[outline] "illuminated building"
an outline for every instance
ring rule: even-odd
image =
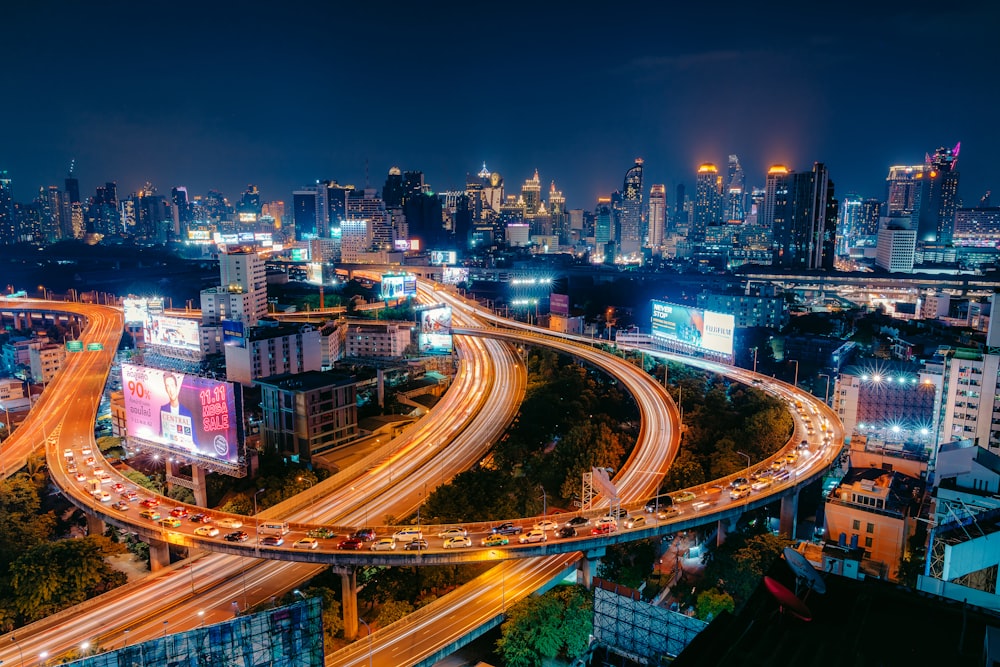
[[[551,181],[548,202],[548,213],[551,219],[551,233],[557,236],[560,244],[564,244],[568,242],[569,238],[569,216],[565,207],[565,198],[561,191],[556,190],[554,181]]]
[[[914,265],[914,253],[916,245],[916,231],[903,226],[890,223],[879,230],[877,243],[876,258],[876,266],[890,272],[911,273]]]
[[[886,215],[899,214],[908,215],[918,210],[920,206],[920,180],[923,176],[924,166],[920,165],[907,166],[903,165],[890,166],[886,182]]]
[[[859,245],[859,234],[861,207],[861,198],[854,194],[848,194],[840,200],[836,250],[838,256],[848,256],[848,248]]]
[[[937,424],[935,417],[940,401],[940,376],[932,372],[917,370],[915,364],[880,360],[869,366],[856,365],[844,368],[832,389],[831,404],[841,420],[848,435],[856,433],[875,435],[883,441],[922,441],[921,449],[930,450]]]
[[[983,207],[979,208],[960,208],[956,210],[953,240],[956,245],[963,244],[972,244],[996,246],[1000,245],[1000,207]]]
[[[643,181],[643,162],[642,158],[636,158],[634,164],[625,174],[619,212],[620,231],[619,244],[619,252],[623,255],[631,255],[638,253],[643,241],[642,217]]]
[[[64,226],[62,219],[63,209],[62,193],[57,186],[51,185],[46,188],[40,188],[39,200],[43,208],[43,224],[42,235],[46,243],[52,243],[62,238]]]
[[[926,164],[922,175],[921,198],[917,231],[919,241],[923,243],[933,243],[945,245],[951,243],[957,204],[957,194],[959,179],[957,165],[960,148],[960,142],[952,149],[938,148],[932,156],[926,156]]]
[[[348,358],[360,358],[385,361],[399,360],[403,357],[406,349],[411,343],[411,326],[407,324],[375,323],[351,324],[346,331],[344,338],[344,356]]]
[[[783,165],[774,165],[769,170],[766,177],[762,208],[758,216],[758,225],[771,229],[785,224],[785,216],[787,212],[789,190],[790,170]]]
[[[767,192],[765,196],[765,209],[769,208],[773,223],[771,228],[773,233],[774,266],[796,269],[833,269],[837,216],[837,202],[834,197],[834,186],[824,165],[816,162],[810,172],[794,173],[769,172],[766,188],[773,183],[774,198],[769,204]],[[778,196],[784,191],[784,201]]]
[[[745,206],[745,176],[737,155],[728,155],[728,164],[727,182],[725,187],[726,201],[726,208],[725,221],[734,222],[742,222],[746,219]]]
[[[273,324],[266,326],[251,327],[244,346],[230,345],[224,346],[227,380],[247,384],[254,384],[257,380],[287,373],[300,373],[312,370],[319,371],[322,363],[321,332],[309,324]]]
[[[734,328],[762,327],[779,330],[788,324],[790,317],[787,303],[783,295],[778,293],[773,285],[756,285],[748,284],[745,292],[729,292],[721,293],[705,290],[697,295],[697,307],[705,310],[734,316]]]
[[[522,186],[521,191],[521,200],[523,203],[524,212],[525,216],[529,218],[536,213],[541,203],[541,188],[538,171],[536,169],[532,178],[526,180]]]
[[[188,227],[191,221],[191,212],[187,188],[182,186],[178,186],[171,189],[171,199],[172,205],[171,209],[173,225],[173,233],[176,238],[186,237]]]
[[[595,244],[599,251],[603,253],[605,246],[610,242],[614,241],[614,228],[612,222],[611,201],[611,197],[598,197],[595,213]]]
[[[347,193],[347,206],[346,215],[349,220],[369,220],[368,234],[369,244],[372,249],[379,250],[391,249],[395,240],[391,223],[391,217],[386,209],[385,204],[374,188],[367,188],[361,191],[353,190]]]
[[[368,220],[348,219],[341,222],[341,261],[348,263],[358,263],[362,255],[371,245],[370,224]]]
[[[295,239],[299,241],[317,236],[322,228],[328,223],[327,212],[327,199],[324,195],[326,187],[314,186],[306,186],[297,190],[293,191],[293,222],[295,233]]]
[[[691,235],[691,240],[697,243],[705,241],[707,227],[721,222],[723,203],[721,184],[721,178],[715,165],[710,163],[705,163],[698,168],[696,179],[696,195],[693,204],[693,211]]]
[[[358,436],[356,383],[351,377],[327,372],[312,371],[306,373],[278,375],[260,380],[262,413],[261,438],[264,447],[281,455],[299,458],[299,462],[308,462],[312,456],[351,441]]]
[[[666,205],[665,184],[655,184],[651,186],[649,198],[648,229],[648,246],[653,249],[653,255],[659,255],[664,242],[665,235]]]

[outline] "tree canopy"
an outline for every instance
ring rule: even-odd
[[[508,667],[537,667],[543,664],[543,660],[561,657],[572,660],[584,654],[589,644],[589,638],[593,630],[593,601],[589,592],[579,586],[561,586],[541,596],[525,598],[508,609],[508,621],[503,623],[497,646]]]

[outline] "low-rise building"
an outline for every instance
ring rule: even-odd
[[[353,377],[329,372],[310,371],[296,374],[285,374],[257,380],[261,388],[263,417],[261,428],[262,445],[303,462],[309,462],[312,456],[349,442],[358,436],[356,383]]]
[[[31,378],[33,382],[46,384],[51,382],[62,366],[67,351],[63,345],[51,343],[40,343],[29,347],[29,360],[31,372]]]
[[[347,327],[344,343],[344,356],[350,358],[361,358],[379,360],[390,360],[402,358],[411,341],[411,323],[367,323],[351,322]]]
[[[249,385],[262,378],[285,374],[320,370],[322,361],[321,334],[314,326],[307,324],[284,324],[270,323],[264,326],[251,328],[244,347],[236,346],[225,346],[227,380]]]

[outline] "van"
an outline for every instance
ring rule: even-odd
[[[287,522],[281,521],[268,521],[260,524],[257,530],[258,535],[269,535],[284,536],[290,532]]]

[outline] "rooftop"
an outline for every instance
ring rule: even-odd
[[[878,468],[850,468],[837,487],[831,491],[827,501],[862,507],[857,503],[843,500],[841,494],[852,489],[871,492],[875,495],[884,496],[885,506],[879,510],[869,506],[862,506],[867,510],[899,516],[915,516],[920,505],[924,492],[925,482],[921,480],[896,471],[888,471]]]
[[[302,373],[277,375],[257,380],[258,384],[274,387],[284,390],[301,391],[311,391],[323,388],[355,384],[355,378],[341,373],[335,373],[327,371],[308,371]]]

